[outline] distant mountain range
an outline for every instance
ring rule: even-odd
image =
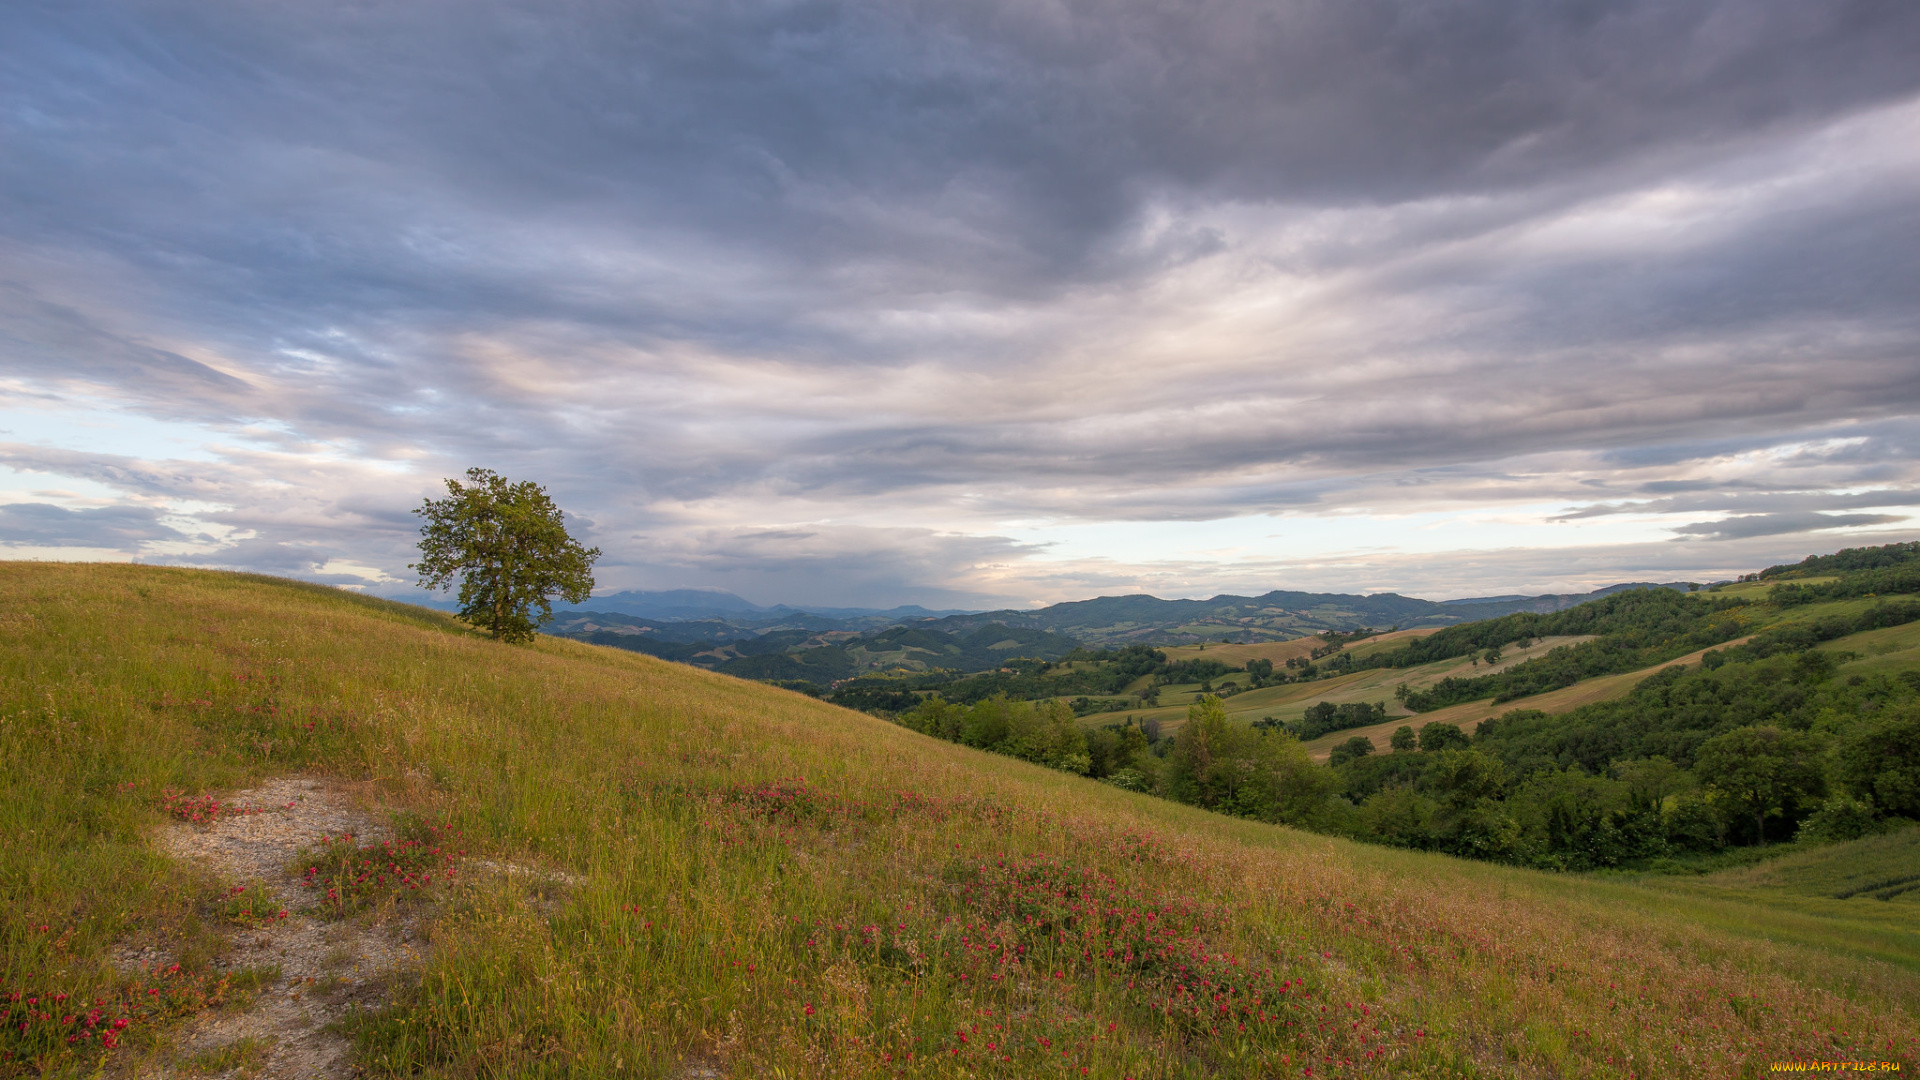
[[[762,629],[808,622],[807,616],[851,624],[818,629],[870,628],[922,620],[940,620],[942,628],[975,628],[992,622],[1074,634],[1090,644],[1135,640],[1174,643],[1216,639],[1223,634],[1252,634],[1247,640],[1285,639],[1326,630],[1351,630],[1366,626],[1443,626],[1522,611],[1551,612],[1625,589],[1651,587],[1694,589],[1696,584],[1634,582],[1578,594],[1508,595],[1429,601],[1388,593],[1365,595],[1276,591],[1255,597],[1222,594],[1206,600],[1166,600],[1142,594],[1068,602],[1030,610],[1004,609],[984,612],[905,605],[887,609],[778,604],[767,608],[719,589],[630,590],[594,597],[578,605],[555,604],[554,612],[618,614],[649,621],[718,620]]]
[[[555,604],[555,612],[571,611],[619,614],[648,619],[685,620],[738,618],[777,621],[789,616],[805,614],[835,619],[890,619],[930,618],[963,613],[964,609],[927,609],[918,605],[908,605],[887,609],[851,607],[795,606],[783,604],[762,607],[732,593],[715,589],[677,589],[656,591],[630,590],[594,597],[579,605]]]
[[[951,632],[993,624],[1045,630],[1074,637],[1090,645],[1174,644],[1227,639],[1238,642],[1291,639],[1328,630],[1349,631],[1366,627],[1440,627],[1524,611],[1553,612],[1621,590],[1637,588],[1695,589],[1696,583],[1622,583],[1588,593],[1482,597],[1433,602],[1389,593],[1365,595],[1276,591],[1256,597],[1221,595],[1205,600],[1165,600],[1145,595],[1110,597],[1058,604],[1031,611],[1004,610],[950,615],[926,625]]]
[[[1387,594],[1363,595],[1278,591],[1255,597],[1223,595],[1206,600],[1166,600],[1144,595],[1099,598],[1026,611],[935,612],[916,606],[889,609],[762,607],[726,592],[699,590],[618,593],[557,611],[547,633],[644,652],[752,678],[834,680],[866,671],[991,668],[1016,655],[1054,660],[1082,643],[1092,646],[1289,640],[1328,631],[1445,626],[1524,611],[1553,612],[1618,591],[1635,588],[1695,589],[1694,583],[1623,583],[1589,593],[1483,597],[1438,602]]]

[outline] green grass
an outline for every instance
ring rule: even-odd
[[[1848,635],[1816,647],[1829,651],[1854,653],[1857,658],[1843,665],[1843,669],[1849,674],[1895,673],[1920,668],[1920,622]]]
[[[0,990],[87,997],[132,991],[110,956],[128,938],[164,942],[193,976],[220,951],[226,888],[155,852],[170,789],[197,797],[296,772],[345,778],[397,826],[456,828],[475,856],[566,872],[577,884],[535,890],[525,877],[480,876],[422,907],[430,948],[424,967],[399,979],[395,1004],[355,1025],[360,1068],[372,1076],[682,1076],[696,1062],[739,1076],[1092,1077],[1273,1076],[1576,1076],[1758,1075],[1769,1059],[1913,1056],[1920,974],[1897,960],[1900,929],[1805,905],[1848,903],[1755,888],[1589,880],[1376,848],[1223,817],[949,744],[801,696],[630,653],[555,639],[499,646],[434,613],[265,578],[145,567],[0,563],[0,879]],[[9,1041],[0,1071],[88,1076],[102,1061],[121,1069],[172,1037],[171,1018],[219,1003],[180,993],[109,1052]]]
[[[1848,953],[1865,963],[1888,965],[1910,972],[1920,972],[1920,827],[1910,826],[1895,832],[1837,844],[1799,843],[1756,854],[1752,862],[1695,878],[1644,878],[1643,885],[1702,905],[1713,921],[1735,932],[1773,941],[1820,942],[1826,949]],[[1768,909],[1768,919],[1754,920],[1750,913],[1757,900]]]
[[[1890,897],[1891,886],[1920,882],[1920,826],[1910,826],[1897,831],[1844,843],[1811,847],[1748,867],[1724,871],[1703,880],[1710,885],[1732,889],[1767,890],[1823,898],[1860,900],[1856,906],[1867,907],[1889,902],[1920,906],[1920,886]],[[1920,918],[1915,919],[1913,928],[1920,929]]]
[[[1737,597],[1763,602],[1778,585],[1790,583],[1800,585],[1821,584],[1838,580],[1838,574],[1786,580],[1777,579],[1761,582],[1746,582],[1726,585],[1715,591],[1712,595],[1728,597]]]

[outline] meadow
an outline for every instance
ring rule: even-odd
[[[1920,1061],[1914,904],[1815,893],[1844,873],[1845,852],[1694,884],[1558,875],[1358,844],[1215,814],[931,738],[796,694],[626,652],[553,638],[502,646],[430,611],[258,576],[132,566],[0,563],[0,997],[19,1026],[0,1030],[0,1073],[121,1076],[169,1059],[172,1031],[194,1011],[248,1008],[248,973],[221,970],[234,934],[275,931],[223,917],[240,882],[213,880],[157,851],[160,826],[267,777],[326,776],[406,837],[460,836],[461,857],[545,870],[551,876],[467,875],[428,903],[425,961],[391,980],[386,1006],[351,1022],[359,1067],[371,1076],[781,1076],[786,1077],[1761,1076],[1774,1061]],[[61,1041],[90,1001],[115,1037]],[[136,970],[119,958],[127,941],[151,942],[169,962]],[[1854,849],[1876,866],[1908,849]]]

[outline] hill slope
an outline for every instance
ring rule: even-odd
[[[1427,1075],[1750,1076],[1774,1059],[1914,1059],[1920,972],[1883,958],[1886,931],[1732,891],[1708,905],[1666,889],[1539,873],[1357,845],[1217,816],[935,740],[797,695],[628,652],[546,638],[524,648],[490,643],[431,613],[267,578],[142,567],[0,563],[0,929],[9,1001],[107,998],[128,986],[113,958],[127,941],[143,942],[191,972],[216,965],[227,935],[275,933],[221,906],[228,883],[197,878],[148,842],[177,798],[299,773],[348,779],[403,837],[457,832],[468,861],[444,900],[421,900],[388,882],[361,917],[414,903],[428,944],[424,956],[352,1030],[370,1075],[687,1075],[695,1063],[728,1076],[1004,1076]],[[103,1052],[62,1045],[33,1022],[0,1043],[0,1070],[86,1073]],[[165,1010],[139,1014],[110,1059],[169,1055]],[[246,1008],[238,990],[173,1010]],[[482,865],[532,867],[527,874],[469,872]]]

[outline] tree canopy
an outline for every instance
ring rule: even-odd
[[[420,538],[421,561],[409,566],[420,574],[421,587],[443,591],[459,578],[459,617],[502,641],[530,640],[537,627],[553,618],[549,596],[557,594],[573,604],[587,600],[593,587],[591,568],[601,551],[583,547],[566,532],[562,511],[551,501],[543,487],[530,481],[514,483],[488,469],[469,468],[466,483],[447,478],[448,497],[428,500],[413,512],[425,519]]]

